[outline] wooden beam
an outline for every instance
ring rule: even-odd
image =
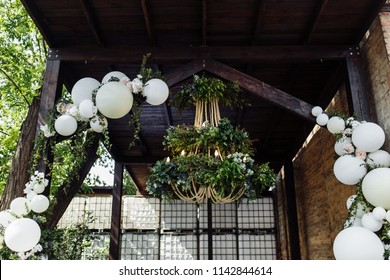
[[[304,40],[304,45],[306,45],[310,44],[312,37],[318,25],[319,21],[326,6],[328,2],[328,0],[318,0],[318,4],[314,15],[312,20],[310,24],[310,27]]]
[[[150,46],[154,47],[156,46],[156,42],[153,30],[151,23],[150,15],[148,7],[147,0],[141,0],[141,3],[143,15],[148,36],[149,42],[150,42]]]
[[[95,39],[99,47],[100,46],[101,47],[105,45],[101,34],[99,28],[98,23],[94,14],[90,3],[89,0],[80,0],[80,5],[81,3],[82,10]]]
[[[285,92],[254,78],[231,67],[214,60],[207,60],[205,63],[205,69],[210,72],[220,77],[230,81],[237,81],[240,86],[241,87],[271,103],[280,107],[285,110],[289,111],[306,120],[315,123],[315,118],[311,114],[312,105],[289,94]]]
[[[115,162],[114,175],[113,199],[112,206],[111,228],[110,235],[109,258],[111,260],[120,260],[120,248],[121,226],[122,199],[123,187],[123,175],[124,167],[123,163]]]
[[[202,46],[206,46],[207,44],[207,0],[202,0]]]
[[[51,229],[55,227],[62,216],[66,210],[73,198],[75,196],[94,163],[98,157],[97,151],[99,144],[99,136],[94,133],[88,135],[89,140],[87,141],[92,141],[91,146],[86,147],[85,150],[86,156],[85,160],[81,166],[77,177],[73,178],[69,185],[63,185],[58,192],[55,199],[57,202],[53,210],[52,215],[45,227]]]
[[[165,77],[166,82],[169,87],[172,87],[181,82],[192,76],[192,75],[197,73],[200,71],[204,70],[205,64],[204,65],[204,60],[198,59],[196,59],[178,68],[172,72],[166,74]]]
[[[297,214],[296,195],[295,191],[294,168],[293,164],[290,159],[284,164],[285,178],[285,192],[287,213],[288,241],[288,246],[290,258],[293,260],[297,260],[301,259],[300,248],[299,230],[299,226]]]
[[[256,15],[256,21],[252,38],[252,42],[251,45],[253,46],[258,44],[259,38],[260,33],[263,25],[263,17],[265,9],[265,2],[264,0],[260,0],[258,4],[258,7]]]
[[[145,53],[151,53],[151,58],[155,63],[174,62],[181,63],[196,59],[205,59],[210,58],[220,60],[228,60],[232,62],[249,63],[282,60],[292,62],[302,62],[316,60],[339,60],[343,59],[348,55],[348,51],[351,46],[332,46],[327,46],[190,46],[162,48],[158,47],[145,49],[143,48],[133,48],[133,49],[117,47],[93,48],[58,48],[51,50],[56,53],[57,57],[48,57],[48,59],[60,59],[63,61],[71,61],[117,63],[140,63],[141,60]]]
[[[358,119],[368,121],[372,120],[369,108],[367,89],[364,79],[362,66],[361,59],[359,55],[352,55],[346,58],[346,62],[348,71],[349,84],[347,86],[351,110],[350,114],[355,114]]]

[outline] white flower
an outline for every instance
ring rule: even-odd
[[[56,106],[57,111],[61,114],[64,114],[66,112],[67,108],[67,104],[63,103],[64,102],[59,102]]]
[[[140,74],[138,74],[137,77],[138,79],[142,80],[143,76]]]
[[[41,125],[40,128],[40,129],[44,134],[44,136],[48,138],[55,135],[55,132],[51,131],[48,125],[46,123],[45,125]]]
[[[367,153],[365,151],[357,150],[355,152],[355,156],[358,158],[360,158],[364,160],[366,159]]]
[[[135,78],[134,80],[133,78],[132,84],[132,88],[134,93],[137,93],[142,92],[143,88],[143,83],[139,78]]]
[[[350,154],[354,152],[354,150],[355,150],[353,145],[350,143],[346,143],[343,148],[343,150],[346,154]]]
[[[123,76],[120,80],[120,82],[126,85],[126,84],[130,82],[130,80],[126,75],[124,78]]]

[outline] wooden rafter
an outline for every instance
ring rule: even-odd
[[[156,41],[152,26],[151,21],[150,14],[148,6],[147,0],[140,0],[141,2],[142,9],[145,25],[147,31],[148,37],[150,44],[150,46],[155,47],[156,45]]]
[[[202,0],[202,46],[206,46],[207,44],[207,0]]]
[[[311,22],[309,26],[310,26],[305,39],[304,40],[304,45],[308,45],[309,44],[316,29],[318,25],[319,21],[326,6],[328,2],[328,0],[318,0],[318,4],[316,10],[316,11]]]
[[[259,37],[263,24],[263,18],[265,7],[265,2],[264,0],[260,0],[258,4],[258,10],[256,16],[256,21],[252,38],[252,44],[250,45],[257,45],[258,43]]]
[[[91,6],[89,0],[80,0],[81,7],[85,17],[97,43],[100,47],[105,45],[101,34],[99,28],[97,20],[94,14]]]
[[[212,58],[218,60],[238,61],[242,63],[251,63],[269,61],[300,61],[300,62],[324,59],[335,60],[344,59],[348,53],[350,46],[341,45],[335,46],[212,46],[196,47],[192,46],[184,47],[155,48],[143,49],[115,48],[108,47],[104,48],[57,48],[52,50],[59,56],[56,58],[65,61],[83,61],[92,62],[123,63],[138,63],[145,53],[151,53],[151,59],[157,63],[172,62],[180,62],[203,58]],[[50,57],[47,59],[55,59]]]

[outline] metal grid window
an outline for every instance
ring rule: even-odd
[[[184,202],[180,200],[168,201],[162,201],[158,199],[129,196],[124,196],[122,203],[122,222],[121,227],[122,233],[120,247],[121,259],[138,260],[201,260],[214,259],[218,260],[253,259],[277,259],[275,222],[273,201],[272,197],[259,198],[254,202],[249,202],[244,199],[238,203],[224,204],[202,204],[198,206],[192,203]],[[111,218],[112,196],[102,197],[75,197],[60,221],[59,226],[63,227],[82,221],[83,210],[89,210],[96,219],[91,228],[101,231],[109,231]],[[100,244],[94,244],[95,248]]]

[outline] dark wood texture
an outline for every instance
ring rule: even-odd
[[[115,162],[114,175],[114,185],[112,194],[113,196],[111,225],[110,236],[109,259],[112,260],[120,260],[120,246],[121,224],[121,213],[122,203],[123,181],[123,175],[124,167],[123,163],[119,162]]]

